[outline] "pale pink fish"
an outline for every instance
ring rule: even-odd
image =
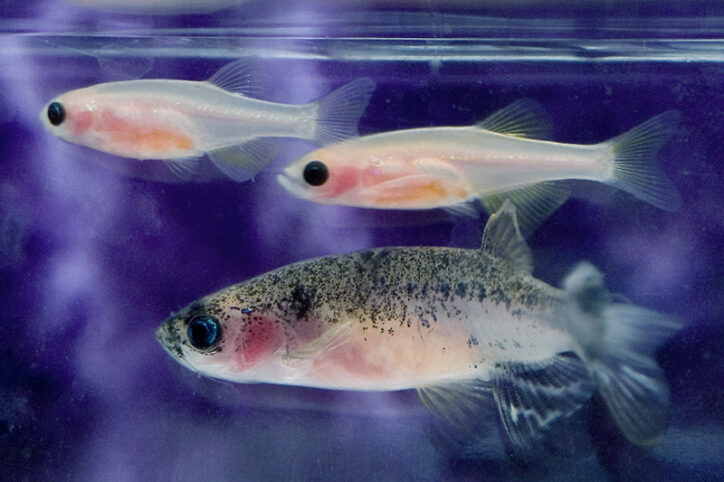
[[[601,274],[590,264],[579,265],[566,280],[562,291],[531,277],[531,253],[520,235],[513,205],[506,201],[500,211],[491,217],[485,229],[481,250],[432,247],[385,248],[309,260],[286,266],[204,297],[169,317],[156,331],[157,339],[171,356],[188,368],[208,376],[242,383],[268,383],[362,391],[417,390],[427,406],[455,427],[476,427],[484,407],[496,404],[510,439],[518,447],[529,449],[548,427],[578,410],[598,389],[621,430],[635,443],[646,444],[656,439],[665,428],[668,391],[666,382],[654,359],[655,350],[680,325],[666,317],[636,306],[614,302],[605,289]]]
[[[251,98],[247,95],[257,89],[252,71],[256,62],[249,59],[242,59],[225,66],[207,81],[156,79],[111,82],[71,91],[54,98],[41,112],[41,120],[49,131],[64,140],[116,155],[136,159],[162,159],[178,176],[186,178],[192,176],[199,158],[207,153],[219,169],[238,182],[250,178],[273,158],[277,137],[293,137],[325,143],[338,141],[357,134],[357,123],[367,105],[376,84],[368,78],[357,79],[317,101],[302,105],[290,105]]]
[[[468,214],[475,213],[469,201],[479,198],[490,213],[495,212],[507,197],[517,206],[522,229],[528,232],[565,201],[570,193],[568,187],[556,181],[574,179],[598,181],[620,188],[662,209],[675,210],[680,206],[680,195],[654,162],[655,154],[676,129],[679,117],[677,111],[668,111],[619,136],[602,143],[590,145],[569,144],[540,140],[550,135],[550,121],[542,106],[529,99],[522,99],[496,112],[477,125],[462,127],[431,127],[388,132],[354,138],[318,149],[289,164],[277,180],[290,192],[297,197],[318,203],[384,209],[420,209],[443,208]]]

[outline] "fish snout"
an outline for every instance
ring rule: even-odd
[[[155,332],[155,338],[168,354],[181,361],[184,358],[181,336],[177,327],[176,318],[171,318],[160,325]]]

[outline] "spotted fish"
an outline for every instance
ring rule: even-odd
[[[649,444],[664,430],[669,393],[666,382],[654,359],[655,349],[680,327],[675,320],[640,307],[614,302],[604,287],[601,273],[589,264],[581,264],[565,279],[562,291],[532,277],[531,253],[520,235],[513,206],[508,200],[486,225],[480,250],[439,247],[390,247],[314,259],[289,265],[205,297],[169,317],[157,330],[156,338],[171,356],[188,368],[208,376],[243,383],[269,383],[361,391],[417,390],[426,406],[453,426],[472,425],[483,407],[495,402],[511,442],[522,449],[530,449],[547,428],[577,411],[598,389],[622,432],[636,444]]]

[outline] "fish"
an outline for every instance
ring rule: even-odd
[[[552,123],[545,109],[535,100],[524,98],[500,109],[476,125],[461,127],[428,127],[385,132],[353,138],[317,149],[290,163],[276,179],[293,196],[316,203],[380,209],[423,209],[444,208],[456,214],[479,216],[472,202],[479,198],[488,214],[496,212],[507,198],[518,208],[518,219],[523,232],[526,236],[566,201],[571,189],[561,181],[571,179],[597,181],[619,188],[661,209],[672,211],[679,210],[681,203],[680,194],[655,162],[655,155],[676,130],[680,119],[678,111],[667,111],[608,141],[590,145],[571,144],[548,141]]]
[[[478,425],[476,417],[494,402],[510,442],[524,453],[533,450],[548,429],[580,409],[596,391],[601,394],[614,421],[631,442],[642,445],[653,443],[665,429],[669,392],[667,382],[654,357],[657,348],[682,326],[678,320],[636,305],[618,302],[605,288],[602,274],[588,262],[578,265],[565,279],[561,290],[532,277],[532,254],[519,231],[515,207],[508,199],[485,225],[481,249],[438,247],[387,247],[296,262],[206,296],[169,316],[158,328],[155,337],[169,355],[189,369],[209,377],[240,383],[267,383],[352,391],[385,391],[416,390],[425,406],[446,426],[463,428]]]
[[[376,84],[369,78],[360,78],[350,82],[317,101],[301,105],[291,105],[260,100],[250,96],[261,88],[252,75],[259,70],[259,63],[253,58],[244,58],[226,65],[206,81],[195,81],[164,79],[143,79],[104,83],[63,93],[50,101],[39,114],[42,122],[48,131],[64,140],[115,155],[139,160],[162,159],[174,173],[183,179],[191,179],[201,157],[207,155],[222,172],[235,181],[242,182],[252,177],[272,159],[278,146],[275,137],[290,137],[311,140],[324,144],[357,135],[357,123],[366,108]]]

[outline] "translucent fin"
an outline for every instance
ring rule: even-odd
[[[486,210],[491,214],[499,210],[506,198],[515,204],[517,217],[521,232],[525,238],[530,235],[536,228],[565,202],[570,195],[570,189],[559,182],[543,182],[521,188],[500,193],[481,197],[481,201]]]
[[[535,442],[556,422],[571,415],[583,405],[596,390],[584,365],[577,357],[561,354],[540,362],[524,363],[507,362],[496,365],[492,381],[495,399],[505,429],[512,443],[525,451],[531,451]]]
[[[510,201],[506,200],[498,211],[490,216],[483,233],[482,250],[492,256],[505,259],[516,268],[527,273],[532,273],[532,254],[522,237],[517,222],[516,209]]]
[[[651,444],[662,434],[666,426],[669,395],[667,383],[654,358],[655,350],[669,337],[681,327],[680,323],[661,314],[634,305],[610,303],[610,298],[603,284],[603,277],[597,269],[588,263],[581,263],[563,282],[569,302],[567,306],[569,330],[576,340],[589,371],[613,418],[624,434],[634,443],[641,445]]]
[[[326,352],[331,351],[350,340],[352,333],[351,324],[347,322],[333,325],[318,337],[300,349],[296,351],[286,354],[282,358],[283,363],[287,365],[296,365],[299,361],[310,360],[315,360]]]
[[[534,139],[549,139],[552,133],[552,122],[548,114],[540,104],[534,100],[528,98],[520,99],[505,107],[495,112],[476,125],[481,128],[494,132],[502,134]]]
[[[357,135],[357,124],[367,106],[376,86],[370,78],[359,78],[332,92],[318,101],[317,118],[318,127],[317,140],[323,145],[338,142]]]
[[[199,159],[197,158],[180,158],[178,159],[163,160],[164,163],[174,175],[185,181],[192,179],[197,170]]]
[[[243,182],[253,177],[269,163],[274,157],[279,149],[278,140],[271,138],[257,138],[247,142],[218,149],[208,152],[209,157],[217,168],[230,178],[237,182]]]
[[[455,216],[461,216],[473,218],[480,218],[480,212],[476,208],[475,204],[469,201],[464,201],[464,202],[442,208],[447,212]]]
[[[489,382],[477,379],[471,379],[457,382],[418,388],[418,395],[425,407],[438,417],[443,419],[454,428],[465,429],[476,422],[481,415],[495,408],[495,402],[492,396],[492,387]]]
[[[627,132],[608,141],[604,144],[610,145],[613,152],[613,173],[614,179],[609,183],[659,208],[670,211],[678,210],[681,206],[681,196],[671,182],[655,162],[655,156],[671,135],[676,131],[680,118],[679,111],[670,110],[652,118]]]
[[[270,83],[267,78],[266,72],[262,67],[262,63],[258,57],[246,57],[230,63],[219,69],[207,82],[229,92],[255,97],[263,96],[268,90]]]

